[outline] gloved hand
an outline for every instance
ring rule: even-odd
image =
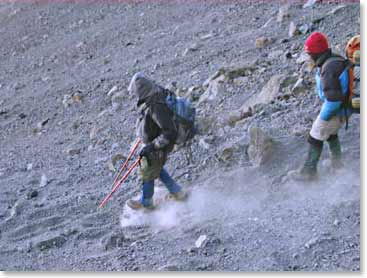
[[[139,154],[140,158],[145,157],[146,157],[148,161],[149,159],[149,155],[155,150],[154,145],[153,143],[150,143],[143,147],[143,148],[140,152]]]

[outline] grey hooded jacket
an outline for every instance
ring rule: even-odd
[[[162,150],[167,153],[172,151],[177,135],[177,129],[173,117],[173,113],[166,104],[165,99],[167,95],[167,91],[162,87],[158,85],[141,73],[137,73],[133,77],[128,88],[129,92],[135,94],[138,98],[138,105],[140,112],[140,116],[137,125],[137,134],[139,138],[141,138],[144,144],[153,143],[156,150]]]

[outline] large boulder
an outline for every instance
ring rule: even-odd
[[[272,153],[273,146],[273,142],[272,138],[267,135],[263,130],[256,126],[251,126],[249,130],[250,138],[250,144],[248,150],[249,159],[254,166],[258,166],[262,165],[267,162],[270,158]]]
[[[282,88],[283,82],[285,80],[285,76],[283,75],[274,75],[267,83],[263,88],[260,93],[254,95],[246,101],[246,103],[242,106],[241,110],[244,114],[245,113],[252,107],[258,104],[267,104],[276,99],[278,95],[279,95]]]

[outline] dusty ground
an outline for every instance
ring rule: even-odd
[[[360,13],[359,4],[317,4],[308,8],[293,2],[289,9],[289,17],[277,22],[278,11],[284,4],[207,3],[201,2],[160,4],[106,3],[95,2],[91,4],[59,3],[41,4],[0,3],[0,143],[0,270],[52,270],[145,271],[169,270],[262,271],[360,271],[360,180],[359,115],[352,116],[349,131],[341,130],[345,168],[336,174],[330,172],[325,162],[328,156],[326,146],[320,168],[321,180],[310,184],[296,184],[285,180],[286,173],[301,163],[307,147],[305,137],[321,105],[313,91],[312,73],[306,73],[304,91],[285,97],[286,87],[280,97],[263,106],[250,117],[233,126],[225,124],[227,116],[260,92],[270,78],[278,74],[290,77],[286,86],[292,87],[302,73],[302,65],[295,61],[301,56],[303,42],[313,29],[325,32],[331,40],[333,48],[340,52],[349,36],[359,33]],[[248,63],[252,65],[251,73],[224,84],[212,101],[196,101],[200,123],[209,122],[191,144],[192,158],[186,161],[187,148],[173,153],[167,168],[183,186],[193,192],[186,203],[169,203],[149,214],[133,215],[123,207],[126,200],[137,195],[140,189],[137,178],[133,176],[118,191],[103,209],[96,209],[110,189],[114,174],[107,164],[117,152],[126,157],[135,138],[134,124],[137,115],[134,96],[128,95],[126,87],[134,72],[143,71],[165,86],[175,82],[179,89],[200,86],[220,68],[232,65],[239,66]],[[261,166],[255,168],[248,155],[249,135],[248,129],[252,124],[262,128],[275,140],[271,159]],[[292,37],[287,36],[291,20],[299,26],[307,25],[310,30]],[[260,37],[272,38],[271,43],[263,48],[255,48],[255,40]],[[196,249],[195,243],[201,234],[208,237],[202,246]],[[223,151],[226,147],[231,149],[229,158],[223,158]],[[107,94],[115,85],[116,89],[112,97]],[[158,195],[165,190],[158,186]]]

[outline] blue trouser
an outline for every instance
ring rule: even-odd
[[[152,198],[154,194],[154,180],[150,180],[152,181],[147,181],[143,183],[143,187],[142,191],[143,191],[141,199],[142,204],[145,206],[149,206],[153,204]],[[175,182],[164,168],[163,168],[160,173],[159,179],[161,180],[168,190],[169,192],[173,194],[178,192],[181,191],[181,186],[180,186]]]

